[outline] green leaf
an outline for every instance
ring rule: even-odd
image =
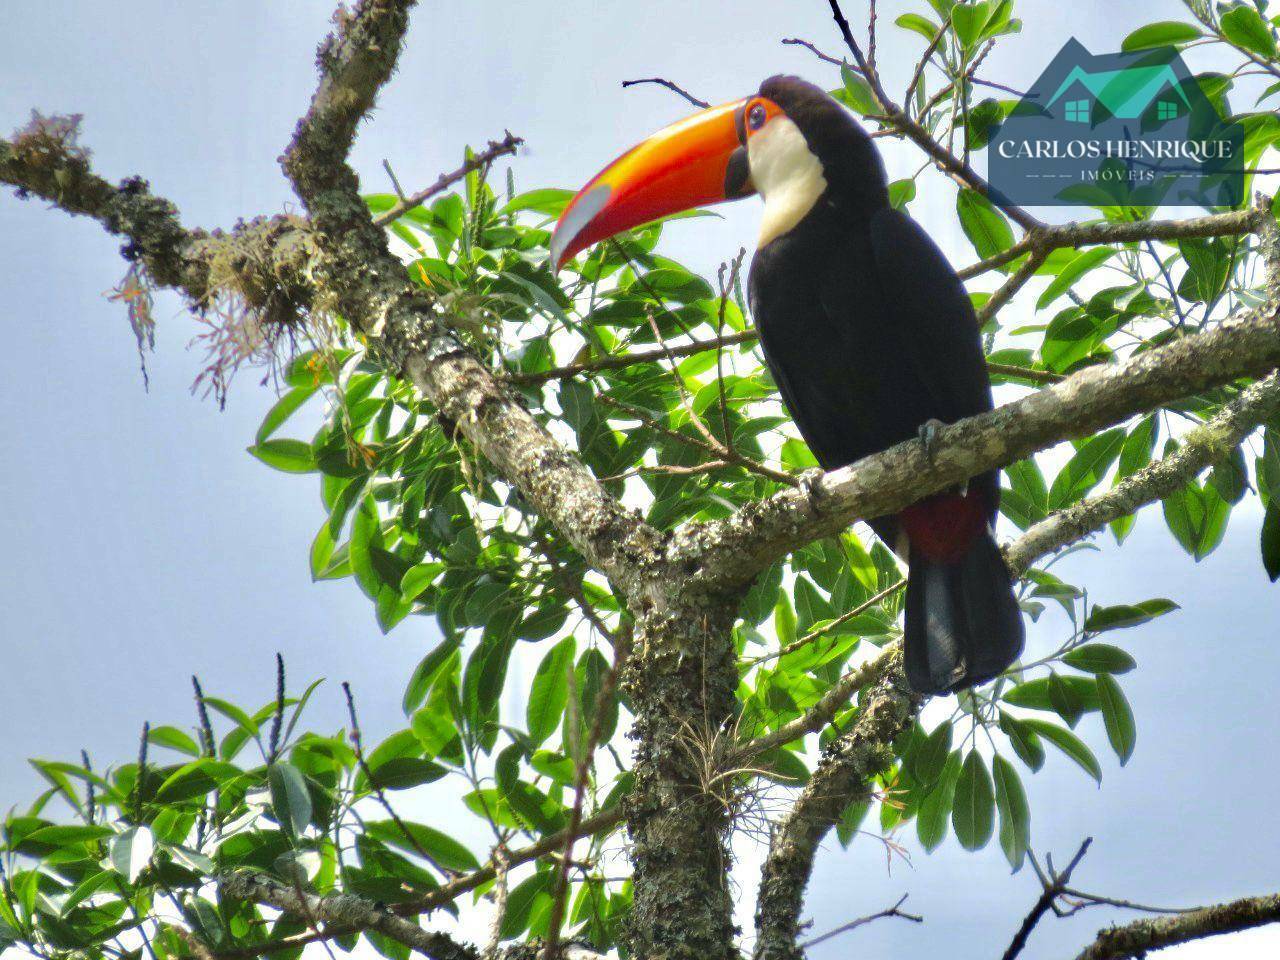
[[[1051,671],[1048,677],[1047,688],[1050,702],[1055,712],[1065,720],[1070,727],[1074,728],[1085,711],[1083,700],[1063,679],[1056,671]]]
[[[260,445],[265,441],[295,412],[316,392],[317,386],[309,385],[294,388],[284,394],[268,412],[258,430],[254,441]]]
[[[196,758],[201,755],[201,751],[195,740],[183,731],[173,726],[158,726],[150,729],[148,733],[148,741],[154,744],[167,747]]]
[[[1105,247],[1097,247],[1079,254],[1073,258],[1049,284],[1036,302],[1036,309],[1041,310],[1067,292],[1078,280],[1103,263],[1116,253],[1116,249]]]
[[[917,781],[926,786],[936,781],[943,771],[950,753],[953,732],[952,723],[948,720],[938,725],[912,755],[911,772]]]
[[[408,756],[402,756],[391,758],[376,767],[371,766],[372,786],[386,790],[400,790],[436,781],[445,776],[448,771],[442,766],[424,758]]]
[[[904,29],[914,31],[931,43],[936,36],[940,26],[921,15],[916,13],[908,13],[900,16],[895,20],[895,24]]]
[[[972,3],[957,3],[951,10],[952,26],[961,46],[967,50],[972,49],[978,41],[991,13],[990,3],[980,1]]]
[[[1264,568],[1270,580],[1275,583],[1280,577],[1280,497],[1273,496],[1268,504],[1262,525],[1261,540],[1261,551]]]
[[[1072,732],[1053,723],[1035,718],[1025,718],[1021,721],[1035,733],[1052,744],[1069,757],[1100,784],[1102,776],[1101,768],[1095,756],[1083,742]]]
[[[793,643],[797,638],[797,620],[789,597],[786,592],[779,592],[774,614],[774,624],[780,645],[784,647]]]
[[[1013,686],[1003,694],[1003,699],[1012,705],[1031,709],[1058,712],[1051,694],[1049,677],[1041,677]],[[1058,677],[1058,683],[1066,688],[1074,704],[1085,712],[1089,712],[1100,709],[1095,681],[1091,678],[1067,675]]]
[[[1123,674],[1135,668],[1137,663],[1128,652],[1112,645],[1100,643],[1089,643],[1074,649],[1063,656],[1063,662],[1077,669],[1091,673]]]
[[[957,780],[960,770],[960,751],[954,751],[948,758],[942,775],[932,789],[921,801],[916,817],[918,838],[926,851],[931,852],[940,845],[945,836],[953,805]]]
[[[994,795],[992,782],[984,760],[976,750],[971,750],[965,758],[956,784],[952,820],[952,826],[958,840],[965,849],[975,851],[984,847],[991,838],[994,827]]]
[[[112,887],[118,882],[116,873],[110,870],[102,870],[88,875],[69,893],[60,908],[59,916],[64,918],[88,898],[108,887]],[[2,922],[0,922],[0,952],[5,948]]]
[[[1119,685],[1109,673],[1098,675],[1098,686],[1104,723],[1108,738],[1122,766],[1127,763],[1133,752],[1136,740],[1136,723],[1130,706]]]
[[[405,601],[414,601],[446,571],[446,564],[440,562],[419,563],[406,570],[401,579],[400,587],[402,596]]]
[[[236,723],[238,727],[251,736],[257,736],[259,732],[259,725],[240,707],[221,698],[207,696],[203,698],[204,704]]]
[[[1181,45],[1204,36],[1203,32],[1194,25],[1175,21],[1161,21],[1142,26],[1128,35],[1121,44],[1122,53],[1160,47]]]
[[[999,710],[999,727],[1006,735],[1015,752],[1029,769],[1037,771],[1042,767],[1045,757],[1044,749],[1037,735],[1020,720],[1003,710]]]
[[[1126,628],[1142,624],[1180,608],[1177,603],[1165,598],[1155,598],[1133,605],[1093,606],[1083,628],[1086,632],[1095,633]],[[1124,672],[1110,670],[1106,672]]]
[[[553,188],[544,188],[530,191],[518,195],[500,208],[497,212],[499,216],[522,211],[529,211],[543,214],[547,216],[559,216],[574,194],[572,190]]]
[[[1006,219],[993,205],[989,199],[970,188],[963,188],[957,198],[957,211],[963,231],[974,247],[979,257],[985,259],[995,256],[1012,246],[1014,242],[1013,232]]]
[[[458,633],[451,637],[446,637],[429,653],[418,664],[407,686],[402,701],[402,709],[406,715],[412,715],[422,703],[447,661],[462,643],[462,634]]]
[[[173,803],[204,796],[216,789],[225,781],[240,776],[241,771],[232,764],[210,758],[200,758],[184,765],[171,773],[160,785],[154,798],[160,803]]]
[[[248,452],[266,464],[280,471],[292,473],[310,473],[318,469],[312,447],[303,441],[292,439],[264,440],[248,448]]]
[[[1140,421],[1129,434],[1123,445],[1116,470],[1115,481],[1117,483],[1147,466],[1151,461],[1159,429],[1159,422],[1154,412]],[[1112,521],[1110,526],[1117,543],[1122,543],[1131,532],[1137,516],[1132,513]]]
[[[446,869],[462,872],[468,872],[479,868],[479,864],[474,856],[463,844],[438,830],[420,823],[403,821],[408,837],[393,820],[366,822],[366,831],[373,838],[411,853],[419,854],[419,848],[438,864]]]
[[[1230,504],[1209,484],[1202,486],[1193,481],[1163,501],[1162,506],[1166,524],[1180,545],[1199,562],[1222,542],[1231,510]]]
[[[874,114],[879,113],[879,108],[876,103],[875,97],[869,85],[862,77],[855,73],[846,65],[842,65],[840,71],[846,97],[846,102],[853,110],[862,115]]]
[[[116,836],[111,842],[109,850],[109,859],[115,870],[133,884],[144,869],[149,865],[154,849],[154,841],[149,828],[134,826]]]
[[[276,761],[268,768],[268,783],[272,806],[276,820],[290,836],[297,837],[304,832],[312,817],[312,803],[305,779],[300,771],[288,762]]]
[[[891,182],[888,187],[891,206],[896,209],[902,209],[916,197],[917,189],[914,179],[902,179]]]
[[[24,838],[24,842],[29,841],[56,846],[67,846],[73,844],[96,841],[113,835],[114,831],[109,827],[101,825],[56,825],[37,829]]]
[[[1030,812],[1029,804],[1018,773],[1011,763],[1002,756],[996,755],[993,759],[994,786],[996,803],[999,814],[999,839],[1001,847],[1013,871],[1019,870],[1023,863],[1029,846]]]
[[[1277,54],[1275,38],[1269,26],[1260,15],[1255,7],[1245,4],[1233,7],[1222,15],[1219,22],[1222,33],[1232,44],[1266,59],[1274,59]]]
[[[574,638],[570,635],[558,642],[545,656],[539,666],[532,682],[526,712],[527,728],[533,745],[541,745],[553,733],[559,722],[568,701],[568,687],[567,676],[575,658],[576,646]]]
[[[1048,499],[1050,510],[1058,510],[1081,499],[1101,481],[1120,454],[1126,437],[1124,429],[1116,428],[1104,432],[1087,440],[1076,452],[1059,473],[1051,486]]]
[[[512,939],[521,935],[528,926],[533,906],[539,895],[550,892],[555,874],[549,870],[543,870],[535,873],[511,889],[507,897],[506,911],[501,920],[499,936],[504,939]]]

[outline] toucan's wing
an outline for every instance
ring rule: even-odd
[[[904,359],[913,367],[919,384],[929,393],[932,417],[949,423],[992,408],[991,390],[978,325],[969,295],[946,258],[923,229],[905,213],[887,207],[872,216],[869,233],[872,254],[889,316],[885,318],[894,327]]]
[[[827,259],[797,259],[780,239],[757,253],[749,277],[751,307],[761,346],[785,406],[819,463],[826,469],[844,465],[877,450],[877,416],[874,385],[882,379],[879,368],[886,351],[878,348],[863,335],[880,329],[875,323],[859,324],[849,310],[873,294],[874,279],[867,255],[852,260],[863,264],[860,271],[844,270],[844,249],[826,250]],[[838,276],[840,291],[834,294],[826,280],[832,275]]]

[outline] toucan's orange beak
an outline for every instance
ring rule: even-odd
[[[684,211],[750,195],[754,191],[750,181],[743,113],[749,98],[708,109],[669,126],[627,151],[593,178],[567,205],[556,226],[549,245],[556,271],[579,252],[600,241],[637,226]]]

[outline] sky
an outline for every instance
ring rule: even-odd
[[[157,352],[147,357],[148,391],[122,307],[105,296],[124,274],[118,244],[94,224],[0,195],[0,309],[7,346],[0,356],[0,493],[5,562],[0,593],[0,808],[28,803],[41,787],[26,758],[73,759],[84,747],[100,766],[132,755],[142,722],[189,724],[193,672],[209,693],[256,704],[271,697],[274,652],[283,653],[294,683],[329,677],[310,714],[319,729],[344,723],[338,681],[353,683],[368,738],[404,725],[398,705],[404,678],[437,637],[428,621],[415,617],[384,638],[352,582],[312,584],[306,550],[322,518],[316,480],[271,472],[244,452],[274,395],[249,372],[236,383],[226,411],[189,391],[203,361],[187,344],[200,330],[171,295],[157,301]],[[1185,906],[1273,890],[1280,843],[1273,805],[1280,783],[1274,679],[1280,672],[1280,647],[1273,641],[1279,595],[1260,570],[1257,509],[1237,510],[1222,548],[1197,566],[1172,543],[1156,510],[1145,511],[1125,548],[1071,558],[1062,568],[1103,604],[1169,596],[1184,609],[1121,638],[1141,664],[1124,684],[1139,721],[1138,751],[1123,770],[1107,752],[1096,714],[1081,723],[1106,770],[1101,790],[1063,758],[1029,778],[1035,847],[1065,861],[1087,835],[1095,845],[1075,879],[1087,891],[1163,905]],[[522,186],[577,186],[626,146],[689,109],[660,88],[621,89],[620,80],[662,74],[712,102],[749,94],[766,74],[791,71],[831,84],[832,72],[780,38],[800,36],[834,52],[840,43],[821,0],[612,3],[575,0],[477,1],[419,8],[399,71],[361,132],[352,159],[368,191],[388,190],[384,158],[409,190],[458,165],[464,143],[479,144],[509,129],[529,142],[513,165]],[[0,43],[0,129],[22,126],[32,110],[84,114],[83,136],[104,176],[144,175],[194,226],[230,226],[238,217],[296,208],[275,160],[312,92],[314,47],[329,27],[331,0],[179,4],[150,0],[6,0]],[[823,848],[807,905],[815,934],[891,904],[904,892],[927,923],[883,920],[813,950],[814,958],[914,956],[941,949],[954,960],[999,957],[1039,890],[1028,871],[1011,876],[997,847],[967,855],[950,839],[937,853],[886,863],[882,846],[863,836],[847,851]],[[1110,52],[1141,21],[1181,18],[1181,3],[1019,2],[1028,29],[996,50],[982,73],[1015,86],[1029,84],[1069,34],[1096,52]],[[760,209],[752,202],[670,228],[666,250],[705,271],[752,243]],[[1042,923],[1024,957],[1070,957],[1115,915],[1098,910]],[[972,260],[949,209],[951,192],[928,180],[912,209],[959,265]],[[1167,952],[1175,960],[1275,957],[1280,933],[1266,930]],[[921,42],[900,32],[881,36],[881,58],[892,87],[904,85]],[[739,844],[747,921],[758,850]],[[1060,621],[1033,626],[1029,649],[1049,650],[1060,638]],[[892,176],[911,172],[917,158],[896,148],[886,157]],[[884,2],[882,24],[910,6]],[[863,20],[861,4],[847,3],[850,19]]]

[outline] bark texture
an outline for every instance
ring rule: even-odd
[[[850,804],[868,798],[872,779],[893,762],[892,744],[909,726],[923,701],[906,686],[899,650],[895,649],[889,656],[884,673],[877,682],[861,694],[857,718],[849,731],[833,740],[788,814],[775,830],[761,878],[756,911],[757,940],[754,955],[759,960],[798,960],[805,954],[799,943],[804,894],[820,843]]]
[[[737,688],[736,654],[729,638],[736,611],[736,597],[683,601],[651,610],[640,618],[636,649],[623,678],[636,715],[631,735],[636,742],[633,791],[626,802],[634,879],[633,913],[628,926],[629,945],[635,956],[679,960],[727,960],[737,955],[729,878],[729,831],[738,803],[733,776],[716,780],[730,749]]]
[[[1100,931],[1096,940],[1077,956],[1076,960],[1126,960],[1145,957],[1150,952],[1190,941],[1239,931],[1280,921],[1280,893],[1266,896],[1242,899],[1168,917],[1146,918],[1129,924]]]

